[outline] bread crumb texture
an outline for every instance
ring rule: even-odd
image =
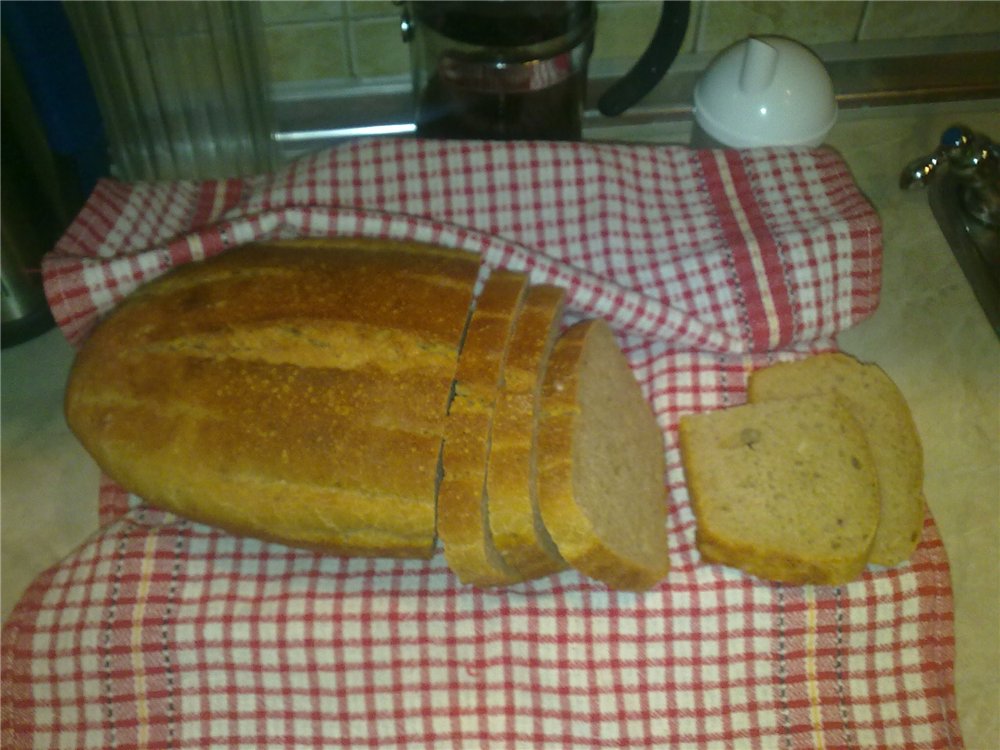
[[[918,433],[903,394],[886,373],[875,364],[863,363],[850,356],[838,353],[827,353],[792,362],[779,364],[753,372],[749,382],[749,401],[755,402],[797,398],[808,395],[825,394],[838,396],[861,426],[875,461],[880,493],[880,523],[869,558],[870,562],[890,566],[903,562],[911,556],[921,537],[926,509],[923,487],[923,453]]]
[[[608,325],[598,318],[575,324],[557,341],[544,382],[539,440],[539,497],[542,517],[562,557],[585,574],[619,590],[645,590],[657,584],[668,572],[664,447],[662,431]]]
[[[831,396],[817,396],[746,405],[683,417],[680,423],[680,445],[689,493],[697,522],[697,546],[704,560],[736,567],[762,578],[791,583],[840,584],[858,577],[866,564],[879,521],[879,493],[875,465],[861,426],[839,400]]]

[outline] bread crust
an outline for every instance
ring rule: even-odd
[[[154,506],[239,533],[339,554],[428,558],[434,550],[436,476],[448,398],[479,265],[476,255],[418,244],[350,238],[257,244],[238,248],[204,262],[187,264],[140,289],[98,326],[75,360],[67,388],[65,410],[70,428],[107,474]]]
[[[537,432],[542,386],[549,356],[559,331],[565,292],[556,286],[540,285],[529,289],[514,332],[504,371],[504,385],[497,403],[487,479],[490,527],[494,544],[506,562],[526,579],[533,579],[565,569],[566,564],[544,526],[538,505]]]
[[[489,523],[488,492],[486,477],[490,456],[494,415],[511,337],[529,285],[525,275],[500,269],[492,272],[477,300],[459,360],[455,384],[455,394],[449,409],[442,459],[443,475],[439,488],[437,529],[448,565],[462,582],[484,587],[504,585],[522,580],[521,574],[506,563],[493,544]]]

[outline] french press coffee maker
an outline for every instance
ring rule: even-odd
[[[510,140],[514,139],[575,140],[581,137],[584,105],[586,101],[588,63],[594,43],[597,8],[595,2],[493,0],[468,2],[461,0],[438,1],[421,0],[403,3],[402,36],[410,44],[416,106],[417,136]],[[660,80],[676,56],[686,31],[690,10],[690,2],[663,2],[659,23],[651,41],[633,68],[602,95],[597,107],[604,115],[618,115],[634,104]]]

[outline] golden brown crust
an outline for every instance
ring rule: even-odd
[[[566,565],[543,525],[538,507],[537,490],[537,416],[540,409],[541,388],[548,359],[558,333],[565,292],[558,287],[541,285],[529,289],[524,306],[518,319],[504,371],[504,385],[497,403],[487,477],[490,527],[494,544],[506,562],[526,579],[533,579],[564,569]]]
[[[436,474],[449,391],[479,264],[477,256],[428,246],[348,238],[247,246],[178,269],[139,290],[97,328],[74,362],[66,395],[67,422],[104,471],[152,504],[201,521],[285,543],[350,554],[428,557],[433,553]]]
[[[456,318],[464,321],[468,306],[467,277],[476,255],[415,243],[353,238],[319,240],[299,240],[254,244],[226,252],[201,263],[186,264],[137,291],[123,306],[142,304],[128,319],[130,328],[141,329],[146,342],[158,341],[161,328],[172,338],[236,328],[251,328],[260,319],[275,327],[279,322],[293,328],[296,322],[337,321],[360,323],[372,330],[405,331],[423,341],[451,346]]]
[[[442,461],[444,474],[439,488],[438,503],[438,533],[448,565],[461,581],[484,587],[508,584],[521,580],[520,574],[505,563],[493,545],[489,525],[486,474],[490,453],[493,418],[511,336],[527,290],[527,276],[498,269],[487,280],[476,304],[459,360],[454,397],[448,415]]]

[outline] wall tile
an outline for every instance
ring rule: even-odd
[[[598,18],[593,59],[597,61],[619,61],[629,64],[637,59],[648,45],[661,15],[661,3],[645,1],[646,2],[601,2],[598,7]],[[688,29],[681,51],[688,52],[693,50],[695,38],[699,3],[695,1],[692,5]]]
[[[861,39],[876,39],[880,40],[967,34],[1000,33],[1000,2],[959,0],[947,1],[898,1],[873,0],[861,35]]]
[[[715,52],[751,34],[781,34],[809,44],[862,40],[884,40],[1000,32],[1000,0],[823,0],[804,2],[694,0],[682,53]],[[260,7],[264,22],[273,82],[398,76],[409,72],[409,53],[399,34],[400,7],[389,0],[261,0]],[[593,60],[610,68],[626,67],[636,60],[647,45],[660,15],[661,3],[650,0],[599,0],[598,26]]]
[[[266,28],[265,33],[272,82],[295,82],[349,77],[350,73],[347,57],[346,32],[344,24],[337,22],[284,25]]]
[[[398,15],[397,17],[375,18],[353,21],[351,26],[354,60],[354,73],[358,76],[365,77],[388,76],[406,74],[410,72],[409,46],[402,40]]]
[[[181,35],[207,32],[210,25],[208,19],[211,14],[217,16],[226,9],[204,3],[183,1],[164,3],[147,2],[125,3],[110,3],[108,7],[124,35],[136,34],[148,38],[171,38]]]
[[[259,4],[265,25],[317,21],[340,20],[343,15],[343,3],[338,0],[261,0]]]
[[[720,50],[750,35],[757,34],[771,34],[787,36],[808,45],[823,43],[855,40],[865,2],[854,0],[835,2],[825,0],[816,2],[710,2],[706,5],[698,52],[708,52]]]
[[[349,0],[346,2],[342,3],[346,8],[348,14],[351,19],[370,18],[394,18],[399,19],[401,16],[401,8],[393,2],[386,0]]]

